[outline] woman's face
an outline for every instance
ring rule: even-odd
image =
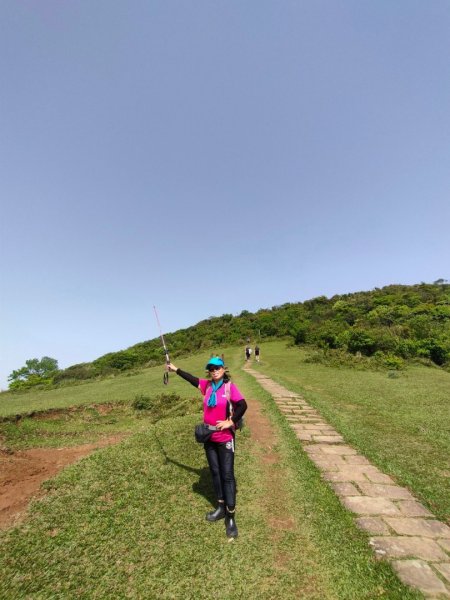
[[[225,371],[224,367],[213,366],[209,368],[209,372],[213,381],[219,381],[223,378]]]

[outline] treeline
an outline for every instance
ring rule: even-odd
[[[411,286],[392,285],[370,291],[339,295],[329,298],[322,296],[300,303],[288,303],[268,309],[261,309],[254,313],[244,310],[237,316],[226,314],[204,320],[191,327],[166,334],[165,338],[171,357],[186,355],[210,349],[216,350],[226,345],[245,344],[247,338],[260,343],[271,338],[290,337],[295,344],[315,347],[327,355],[337,354],[350,357],[371,357],[391,368],[401,368],[404,360],[417,359],[446,368],[450,367],[450,284],[441,279],[431,284],[423,283]],[[154,366],[165,361],[159,337],[135,345],[127,349],[106,354],[90,363],[75,365],[57,372],[53,377],[53,384],[114,374],[146,366]]]

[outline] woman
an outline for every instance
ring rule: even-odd
[[[206,364],[206,369],[209,373],[211,379],[200,379],[178,368],[170,362],[168,368],[200,390],[204,398],[203,404],[204,410],[204,422],[215,428],[210,439],[204,446],[211,474],[218,505],[216,509],[206,514],[206,519],[211,522],[225,518],[226,534],[228,538],[236,538],[238,534],[235,518],[236,496],[236,484],[234,472],[235,426],[244,414],[247,408],[246,402],[236,385],[231,383],[227,374],[223,359],[219,357],[214,357]]]

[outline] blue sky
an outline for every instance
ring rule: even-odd
[[[5,390],[8,374],[31,357],[55,357],[63,368],[159,335],[152,308],[156,303],[164,330],[173,331],[212,316],[378,287],[392,283],[410,284],[450,277],[450,166],[450,5],[447,0],[409,0],[366,2],[359,0],[259,1],[81,0],[4,0],[0,5],[0,52],[1,344],[0,387]]]

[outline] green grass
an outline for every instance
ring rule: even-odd
[[[131,401],[138,394],[148,394],[159,393],[163,387],[162,383],[163,367],[156,367],[143,370],[136,374],[124,374],[101,380],[66,386],[50,390],[31,390],[27,392],[9,392],[0,394],[0,417],[8,417],[20,414],[27,414],[37,411],[42,411],[54,409],[61,409],[88,404],[97,404],[124,402]],[[186,395],[186,391],[181,391],[182,395]],[[170,381],[174,381],[174,375]]]
[[[155,410],[134,410],[129,403],[119,403],[108,405],[87,405],[68,410],[40,414],[39,418],[33,417],[25,417],[17,421],[8,421],[0,422],[0,439],[3,446],[12,450],[34,448],[70,446],[95,442],[101,437],[111,436],[117,434],[130,434],[141,430],[147,426],[148,422],[155,422],[161,415],[162,409],[156,404]],[[183,415],[197,413],[200,420],[201,411],[198,397],[183,400],[175,405],[165,407],[165,416]]]
[[[74,410],[45,414],[39,418],[25,417],[18,421],[5,421],[0,423],[0,435],[1,445],[13,450],[37,447],[53,447],[70,446],[94,442],[100,437],[112,435],[119,433],[132,433],[139,425],[137,418],[129,405],[118,404],[108,407],[109,412],[105,414],[100,413],[96,406],[78,407]]]
[[[145,369],[141,374],[130,376],[124,375],[111,379],[46,391],[30,392],[18,395],[8,395],[6,399],[0,396],[0,445],[12,449],[24,449],[34,447],[48,447],[69,446],[93,442],[102,437],[119,433],[129,434],[142,428],[142,420],[157,420],[162,410],[165,416],[182,415],[201,411],[201,403],[198,393],[193,387],[184,385],[176,375],[171,376],[169,386],[162,385],[163,368]],[[158,403],[152,411],[137,411],[132,408],[132,402],[137,395],[144,395],[153,398],[172,393],[180,396],[180,402],[161,407]],[[20,419],[12,418],[21,415]]]
[[[75,385],[69,385],[49,390],[31,390],[27,392],[5,392],[0,395],[0,418],[5,418],[56,409],[65,409],[71,407],[94,404],[129,402],[133,400],[136,395],[141,394],[153,396],[162,392],[174,392],[185,398],[189,398],[196,394],[195,390],[174,374],[170,374],[168,387],[162,384],[164,370],[163,366],[144,369],[137,373],[126,373],[95,381],[91,381]],[[204,367],[210,354],[194,355],[186,361],[181,361],[180,366],[187,364],[194,372],[203,377],[205,372]],[[226,357],[233,350],[225,348]]]
[[[79,435],[83,428],[102,434],[110,426],[133,434],[116,446],[102,449],[65,470],[44,485],[49,494],[31,506],[30,515],[23,524],[0,534],[0,597],[9,599],[36,598],[205,598],[209,597],[263,599],[296,597],[321,600],[410,599],[423,597],[401,585],[388,564],[375,559],[367,543],[367,536],[356,528],[352,519],[310,461],[268,394],[248,375],[239,372],[241,350],[225,352],[237,382],[247,397],[258,397],[273,427],[274,445],[280,459],[267,474],[262,450],[248,427],[237,435],[238,523],[241,535],[232,545],[226,541],[223,522],[208,524],[203,517],[214,501],[203,449],[193,440],[193,428],[199,414],[168,417],[153,424],[149,415],[138,418],[123,400],[139,392],[132,378],[127,378],[131,389],[124,391],[122,378],[115,379],[123,398],[116,411],[104,416],[92,406],[70,412],[51,433],[46,417],[37,421],[36,429],[24,444],[34,439],[58,438],[65,444],[70,427]],[[193,387],[172,375],[169,390],[192,398]],[[181,361],[179,367],[201,375],[205,355]],[[270,522],[272,515],[290,516],[291,527],[274,529]],[[159,372],[151,392],[164,392]],[[39,438],[39,423],[46,429]],[[20,431],[15,442],[20,445]],[[108,424],[104,419],[117,419]]]
[[[262,349],[262,364],[255,366],[290,389],[300,393],[343,435],[345,439],[384,471],[392,476],[402,485],[407,487],[441,519],[450,521],[450,374],[440,369],[413,365],[393,379],[385,371],[360,371],[347,368],[338,368],[304,362],[305,352],[297,348],[288,348],[285,341],[265,344]]]

